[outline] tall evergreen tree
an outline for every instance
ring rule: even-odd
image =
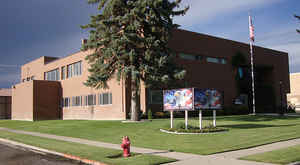
[[[135,121],[139,120],[140,102],[140,82],[143,81],[148,86],[156,84],[167,84],[175,80],[183,79],[186,71],[174,64],[172,51],[167,46],[173,29],[178,27],[179,25],[173,23],[173,16],[183,15],[188,11],[188,6],[182,10],[178,8],[181,2],[181,0],[114,0],[88,0],[88,4],[94,4],[98,5],[99,14],[92,16],[90,23],[81,27],[90,31],[89,39],[83,46],[83,50],[91,49],[95,52],[86,58],[90,65],[90,75],[85,83],[88,86],[95,88],[108,88],[107,83],[110,79],[115,78],[119,81],[122,79],[126,80],[126,87],[131,88],[131,120]]]
[[[300,20],[300,16],[294,15],[296,18]],[[300,30],[298,29],[295,30],[299,33],[300,33]]]

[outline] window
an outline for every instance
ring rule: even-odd
[[[162,104],[163,102],[163,92],[160,90],[151,90],[150,93],[150,104]]]
[[[74,70],[74,74],[72,75],[77,76],[81,75],[81,60],[80,62],[74,63],[73,66]]]
[[[70,107],[70,98],[68,97],[64,98],[63,97],[62,107]]]
[[[58,68],[56,69],[45,73],[45,80],[54,81],[58,81],[60,76],[59,75],[59,69]]]
[[[187,60],[194,60],[201,61],[202,60],[202,56],[189,54],[181,53],[179,54],[180,58]]]
[[[219,63],[219,59],[217,58],[208,57],[206,58],[207,62],[215,63]]]
[[[112,93],[103,93],[99,94],[98,100],[98,104],[101,105],[105,105],[112,104]]]
[[[223,64],[227,64],[227,60],[223,58],[221,60],[220,58],[220,63]]]
[[[72,68],[73,65],[68,65],[67,68],[67,78],[69,78],[73,77],[73,73]]]
[[[76,97],[72,97],[72,106],[81,106],[82,104],[82,96],[74,96]]]
[[[194,57],[196,58],[196,60],[200,61],[204,58],[202,56],[198,55]]]
[[[96,105],[96,95],[88,95],[86,96],[85,97],[85,105],[88,106],[92,105]]]
[[[75,63],[74,63],[67,66],[67,78],[70,78],[74,76],[78,76],[82,74],[82,62],[80,61]]]
[[[227,64],[227,60],[224,58],[216,58],[208,57],[206,58],[207,62],[222,64]]]
[[[66,70],[64,65],[62,68],[61,66],[61,78],[63,81],[66,77]]]
[[[195,56],[193,55],[181,53],[179,54],[180,58],[188,60],[195,60]]]

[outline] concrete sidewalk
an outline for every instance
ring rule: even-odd
[[[267,152],[280,149],[289,147],[297,145],[300,145],[300,139],[294,139],[292,140],[291,140],[279,142],[274,143],[260,146],[252,148],[240,150],[235,151],[227,152],[216,154],[214,154],[214,156],[226,158],[235,158],[235,159],[251,155],[261,153]]]
[[[83,144],[100,147],[109,148],[114,149],[121,150],[121,148],[120,144],[114,144],[96,141],[89,140],[77,138],[61,136],[54,135],[42,133],[17,130],[10,129],[6,128],[0,128],[0,131],[6,131],[14,133],[23,134],[41,137],[45,138],[58,140],[63,141],[78,143]],[[131,147],[131,152],[133,152],[145,154],[159,155],[160,156],[167,157],[179,160],[183,160],[188,159],[195,157],[199,157],[199,155],[182,153],[176,152],[170,152],[166,150],[157,150],[144,148],[136,147]]]
[[[261,146],[248,149],[245,149],[217,154],[205,156],[200,155],[183,153],[179,152],[171,152],[164,150],[157,150],[138,147],[131,147],[131,151],[136,153],[149,154],[161,156],[175,159],[180,160],[169,165],[187,165],[196,164],[215,165],[219,165],[221,164],[228,165],[271,165],[267,163],[263,163],[241,160],[236,159],[242,157],[249,155],[270,151],[295,145],[300,144],[300,139],[295,139],[293,140],[285,141]],[[58,140],[77,143],[83,144],[100,147],[115,149],[121,150],[120,144],[114,144],[95,141],[77,138],[61,136],[54,135],[35,132],[30,132],[26,131],[16,130],[5,128],[0,128],[0,130],[6,131],[14,133],[23,134],[41,137]]]

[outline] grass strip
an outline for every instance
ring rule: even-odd
[[[101,121],[79,120],[54,120],[30,122],[31,121],[20,121],[0,120],[0,127],[4,127],[13,129],[51,134],[70,137],[85,139],[110,143],[119,144],[123,136],[129,136],[133,146],[147,148],[162,150],[174,150],[172,151],[206,155],[228,151],[236,150],[258,146],[275,142],[298,138],[300,138],[300,117],[261,116],[253,116],[247,115],[243,116],[217,116],[217,127],[230,130],[227,133],[199,135],[177,135],[164,133],[159,130],[170,128],[170,119],[155,119],[151,122],[133,123],[123,123],[119,121]],[[189,118],[188,124],[194,127],[199,127],[199,118]],[[203,121],[203,127],[212,125],[212,117],[205,117]],[[184,118],[176,118],[174,121],[174,126],[184,123]]]
[[[0,131],[0,138],[11,140],[22,143],[50,150],[58,152],[72,155],[77,156],[81,158],[93,160],[108,164],[119,165],[153,165],[167,163],[177,161],[173,159],[152,155],[144,154],[135,154],[131,157],[127,158],[119,157],[122,153],[122,151],[112,149],[97,147],[81,144],[50,139],[33,136],[30,135],[18,134],[5,131]]]
[[[282,149],[272,151],[258,154],[256,154],[240,158],[240,159],[244,160],[248,160],[253,161],[270,163],[279,164],[289,164],[291,163],[300,161],[300,145],[296,145],[296,146],[289,147]]]

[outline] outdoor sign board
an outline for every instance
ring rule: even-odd
[[[182,88],[184,89],[164,90],[163,99],[164,112],[165,111],[171,111],[169,110],[178,111],[184,111],[189,110],[187,111],[198,110],[204,110],[213,109],[211,110],[221,109],[222,107],[223,100],[223,96],[221,92],[217,90],[213,89],[207,89],[187,88]]]
[[[194,91],[194,108],[198,110],[211,109],[221,109],[222,107],[222,102],[223,102],[222,98],[222,94],[220,91],[213,89],[199,89],[195,88]]]
[[[164,109],[166,111],[174,110],[177,111],[194,110],[193,105],[193,88],[185,88],[183,89],[165,90],[164,93],[163,97]]]

